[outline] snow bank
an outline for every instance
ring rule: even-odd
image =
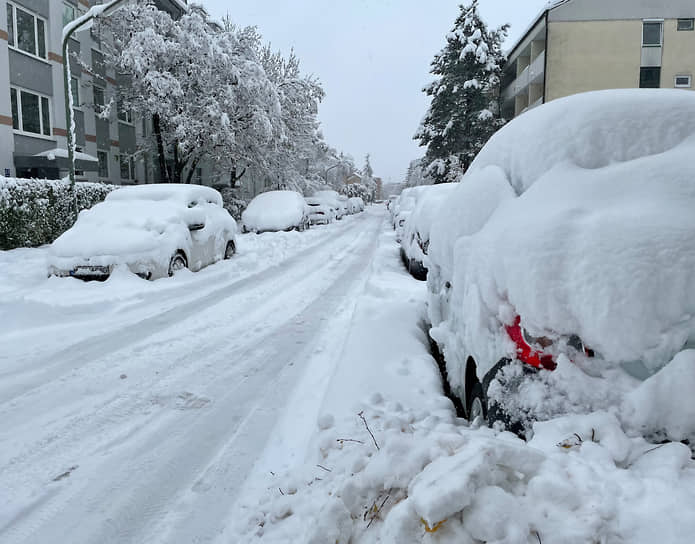
[[[254,198],[242,214],[242,221],[247,230],[259,232],[284,230],[300,226],[306,214],[306,206],[303,196],[294,191],[270,191],[259,195]]]
[[[678,145],[692,134],[695,123],[695,94],[676,90],[654,89],[631,89],[590,92],[559,99],[528,111],[510,122],[492,137],[473,162],[470,172],[492,165],[501,166],[517,193],[521,193],[556,165],[571,164],[587,169],[601,168],[616,162],[627,161],[664,152]]]
[[[645,435],[665,438],[677,441],[685,439],[695,442],[695,400],[693,394],[695,390],[695,350],[686,350],[676,355],[673,361],[626,396],[622,411],[622,417],[626,424]]]

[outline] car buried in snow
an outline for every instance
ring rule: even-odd
[[[177,271],[184,268],[197,271],[219,260],[231,258],[236,251],[237,224],[224,207],[220,193],[212,188],[194,185],[166,184],[154,184],[121,188],[109,193],[104,201],[87,210],[81,211],[75,224],[51,244],[48,253],[49,276],[72,277],[84,280],[107,280],[116,266],[123,266],[144,279],[156,279],[173,275]]]
[[[481,419],[491,425],[498,422],[523,435],[537,420],[619,406],[626,391],[663,369],[686,348],[695,345],[695,181],[695,94],[680,91],[639,89],[585,93],[553,101],[517,117],[490,139],[461,181],[457,194],[440,207],[432,229],[428,266],[428,314],[431,324],[430,335],[442,356],[448,382],[470,421]]]
[[[310,226],[309,210],[303,196],[296,191],[286,190],[277,190],[259,194],[252,200],[242,214],[242,232],[252,232],[258,234],[265,232],[290,231],[292,230],[303,231]]]
[[[422,191],[415,208],[409,218],[404,223],[404,232],[401,242],[400,254],[405,267],[414,278],[423,281],[427,278],[427,269],[425,262],[430,242],[430,231],[440,205],[454,194],[457,184],[447,183],[436,185],[428,186]]]
[[[340,198],[339,193],[333,190],[325,189],[327,190],[316,191],[313,196],[313,198],[318,199],[324,204],[333,210],[333,212],[335,219],[340,220],[344,216],[346,208]]]
[[[322,224],[327,225],[333,222],[335,218],[335,210],[328,205],[324,200],[313,197],[306,197],[305,200],[308,207],[309,220],[312,225],[317,224]]]

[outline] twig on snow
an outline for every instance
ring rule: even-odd
[[[332,470],[325,467],[319,464],[316,465],[316,466],[328,472],[332,472]]]
[[[373,513],[367,526],[367,530],[370,527],[374,520],[380,517],[380,513],[386,503],[390,497],[388,494],[386,497],[378,508],[376,506],[376,502],[374,503],[372,508],[368,511]]]
[[[282,495],[284,496],[285,495],[281,488],[278,488],[278,489],[281,494]]]
[[[347,442],[352,442],[362,444],[364,444],[364,442],[360,440],[345,438],[340,438],[336,440],[336,441],[342,444],[342,443]]]
[[[374,436],[374,435],[370,429],[364,416],[363,415],[364,411],[362,411],[358,413],[358,415],[362,420],[373,441],[375,446],[378,452],[380,448]]]

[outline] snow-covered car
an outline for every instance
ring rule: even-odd
[[[354,214],[364,211],[365,207],[364,200],[360,197],[350,197],[348,203],[349,213]]]
[[[340,201],[340,197],[339,193],[333,190],[321,190],[314,193],[313,197],[321,200],[325,204],[331,208],[334,212],[336,219],[340,220],[344,216],[342,203]]]
[[[305,201],[308,208],[308,216],[311,224],[331,224],[335,218],[335,210],[322,199],[314,197],[306,197]]]
[[[242,228],[244,232],[252,232],[257,233],[294,230],[303,231],[310,226],[309,211],[303,197],[300,193],[289,190],[279,190],[258,194],[249,204],[242,214]]]
[[[489,179],[497,179],[491,189],[484,225],[443,245],[451,253],[440,268],[453,267],[446,283],[430,281],[430,316],[435,315],[430,333],[444,356],[449,381],[470,419],[500,420],[513,426],[566,413],[601,409],[620,404],[622,395],[639,379],[649,378],[695,342],[695,244],[695,94],[677,91],[641,89],[587,93],[557,100],[523,114],[497,133],[480,153],[460,184],[484,191]],[[463,232],[456,223],[468,221],[463,214],[444,219],[448,231]],[[519,196],[508,197],[506,184]],[[431,247],[439,243],[434,232]],[[430,260],[441,258],[431,251]]]
[[[76,223],[49,246],[49,275],[68,276],[86,280],[106,280],[117,265],[125,265],[134,273],[146,279],[154,279],[169,276],[183,267],[196,271],[217,261],[230,258],[236,251],[236,222],[224,208],[221,194],[212,188],[194,185],[157,184],[120,188],[110,193],[104,201],[87,210],[80,212]]]
[[[437,214],[440,205],[447,201],[454,193],[458,185],[449,183],[429,186],[422,193],[415,208],[405,224],[404,233],[401,242],[401,257],[405,266],[414,278],[424,281],[427,275],[427,269],[424,261],[429,249],[430,239],[430,231]]]
[[[342,216],[350,215],[351,213],[350,208],[348,202],[349,200],[347,196],[343,195],[339,195],[338,200],[338,204],[340,208]]]

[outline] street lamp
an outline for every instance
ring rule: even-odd
[[[324,173],[324,178],[326,182],[327,184],[328,182],[328,172],[333,169],[339,166],[343,163],[339,162],[338,163],[326,169]]]
[[[69,40],[74,33],[79,30],[84,30],[90,27],[93,19],[99,16],[109,16],[119,8],[118,4],[120,4],[125,0],[113,0],[108,3],[91,7],[88,12],[66,25],[63,29],[62,45],[63,61],[65,107],[66,115],[67,141],[69,168],[70,189],[73,196],[75,212],[76,217],[78,212],[75,184],[74,130],[74,119],[69,56],[68,47]]]

